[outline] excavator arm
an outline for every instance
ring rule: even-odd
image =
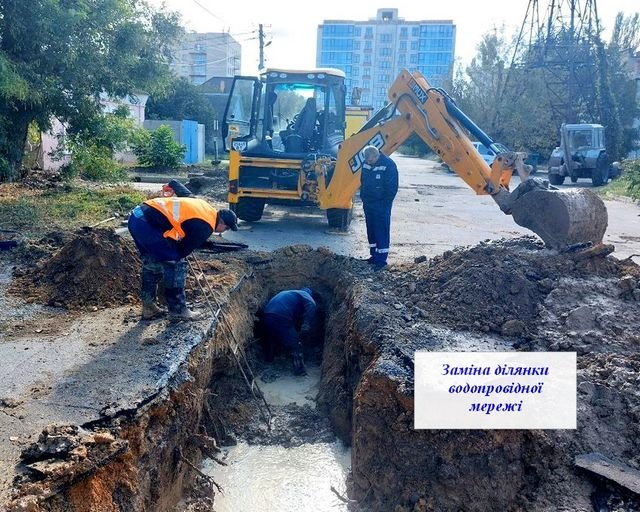
[[[604,204],[596,195],[585,189],[566,191],[548,190],[548,183],[535,179],[530,179],[521,153],[500,151],[500,147],[457,107],[444,90],[431,87],[421,73],[404,70],[399,75],[389,90],[390,103],[380,111],[356,134],[346,140],[338,153],[335,171],[321,198],[321,208],[351,208],[351,200],[360,183],[360,170],[364,161],[362,149],[371,144],[387,155],[394,152],[412,133],[416,133],[433,151],[479,195],[490,195],[504,213],[513,215],[515,222],[539,235],[550,248],[563,249],[570,245],[601,242],[607,225],[607,213]],[[498,154],[491,166],[487,164],[473,146],[467,132]],[[522,180],[513,192],[508,188],[515,170]]]

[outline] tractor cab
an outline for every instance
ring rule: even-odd
[[[222,128],[225,150],[234,150],[246,156],[277,158],[300,158],[310,153],[320,153],[336,156],[339,144],[344,141],[345,123],[345,76],[342,71],[334,69],[318,69],[310,71],[295,71],[275,69],[268,69],[259,77],[235,76],[226,106]]]
[[[565,126],[568,143],[570,151],[586,151],[596,149],[604,149],[604,129],[602,125],[596,124],[567,124]]]

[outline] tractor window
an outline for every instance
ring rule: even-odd
[[[258,108],[258,94],[261,88],[260,83],[256,78],[250,77],[239,77],[234,77],[231,92],[228,98],[223,121],[223,134],[226,150],[230,147],[232,139],[255,134],[255,125],[256,121],[253,110]]]
[[[332,84],[328,89],[327,107],[326,111],[327,115],[325,116],[327,125],[326,128],[326,136],[328,140],[336,136],[344,139],[345,120],[344,103],[344,86],[337,84]],[[324,119],[321,120],[324,124]]]
[[[592,131],[585,130],[575,131],[572,138],[573,142],[572,147],[576,149],[583,147],[593,147],[592,136]]]
[[[344,131],[344,86],[328,81],[319,83],[290,81],[275,82],[268,84],[264,98],[264,120],[262,132],[264,139],[272,150],[292,154],[321,151],[330,146],[327,142],[339,134],[343,141]]]
[[[307,99],[313,95],[313,89],[308,86],[297,86],[294,84],[274,84],[266,91],[265,102],[265,110],[264,137],[272,137],[272,146],[275,151],[284,151],[284,146],[283,139],[286,138],[285,132],[289,129],[295,126],[306,103]]]

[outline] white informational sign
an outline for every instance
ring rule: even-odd
[[[438,352],[416,351],[415,356],[415,407],[414,428],[419,429],[575,429],[577,420],[576,407],[576,352]]]

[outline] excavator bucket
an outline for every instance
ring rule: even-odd
[[[608,224],[608,217],[606,207],[601,199],[588,189],[558,190],[548,190],[535,188],[518,194],[518,189],[514,190],[516,198],[512,204],[511,212],[514,220],[519,225],[529,229],[541,237],[547,246],[552,249],[563,250],[575,245],[588,244],[596,245],[601,243]]]

